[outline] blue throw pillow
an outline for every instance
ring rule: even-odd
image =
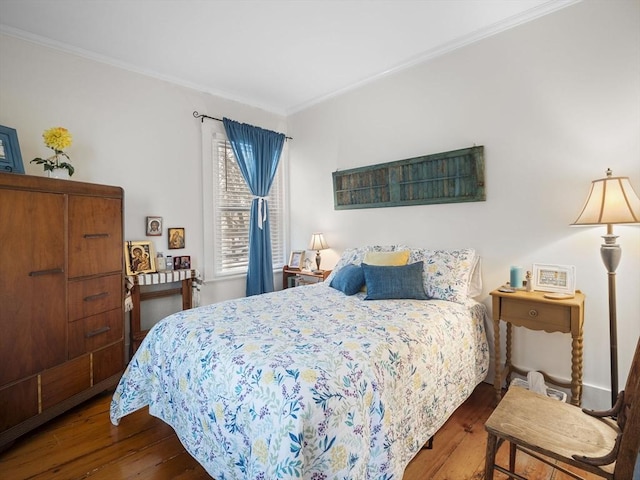
[[[364,275],[367,292],[366,300],[397,299],[410,299],[427,300],[428,298],[424,290],[423,277],[423,261],[401,266],[376,266],[362,263],[362,268]]]
[[[354,264],[348,264],[339,270],[335,275],[330,284],[330,286],[341,291],[347,295],[353,295],[359,291],[364,284],[364,275],[361,267]]]

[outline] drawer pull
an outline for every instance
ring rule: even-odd
[[[86,239],[105,238],[109,237],[111,235],[108,233],[96,233],[92,234],[84,234],[84,238]]]
[[[529,316],[534,318],[538,316],[538,314],[537,310],[533,309],[532,308],[529,312]]]
[[[92,301],[94,301],[108,296],[109,294],[109,292],[101,292],[101,293],[90,295],[84,298],[83,301],[87,302]]]
[[[107,332],[112,328],[108,326],[105,326],[85,334],[85,338],[90,338],[101,334]]]
[[[31,277],[37,276],[48,275],[55,274],[64,273],[64,272],[63,268],[53,268],[55,269],[50,269],[37,271],[33,271],[29,273],[29,276],[33,276]]]

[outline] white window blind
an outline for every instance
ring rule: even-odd
[[[212,261],[213,277],[218,277],[246,273],[248,267],[250,212],[253,197],[241,173],[229,142],[222,132],[210,134],[211,164],[212,199],[213,206],[212,210],[213,257]],[[281,160],[267,200],[272,249],[273,269],[283,266],[284,252],[284,176]],[[206,271],[204,276],[212,278]]]

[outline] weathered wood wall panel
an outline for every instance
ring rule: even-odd
[[[486,199],[484,181],[484,146],[477,146],[464,149],[346,170],[333,172],[334,202],[335,209],[373,208],[409,205],[483,201]]]

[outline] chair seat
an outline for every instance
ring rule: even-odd
[[[530,391],[521,387],[511,386],[485,424],[485,428],[489,434],[511,442],[522,448],[574,465],[597,474],[605,472],[610,475],[614,472],[615,463],[601,467],[588,466],[573,459],[572,455],[577,454],[589,457],[600,457],[606,455],[613,449],[617,435],[620,431],[615,421],[607,418],[595,418],[584,413],[580,408]]]

